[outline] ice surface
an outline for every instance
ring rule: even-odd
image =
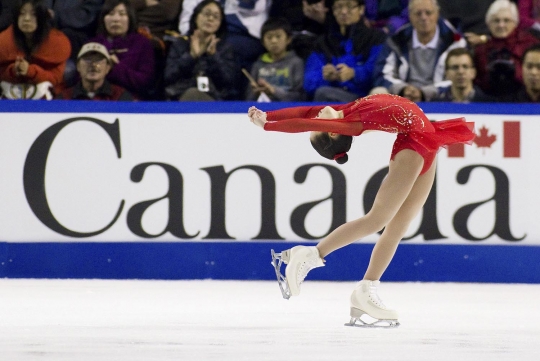
[[[379,294],[386,305],[399,310],[401,326],[396,329],[363,329],[343,326],[348,320],[348,300],[355,284],[350,282],[305,282],[300,296],[287,301],[282,298],[276,281],[152,281],[56,280],[22,280],[0,279],[0,361],[51,360],[59,361],[138,360],[248,360],[252,361],[269,360],[453,360],[540,360],[540,285],[512,284],[382,283]]]

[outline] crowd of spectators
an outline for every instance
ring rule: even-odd
[[[0,99],[54,99],[178,101],[213,101],[222,100],[347,102],[369,94],[382,93],[398,94],[414,101],[477,102],[540,102],[540,2],[530,0],[162,0],[1,0],[0,6]]]

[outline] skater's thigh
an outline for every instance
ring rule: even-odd
[[[407,228],[410,223],[418,214],[424,205],[432,187],[435,175],[436,167],[436,161],[434,161],[428,171],[417,178],[409,194],[392,220],[388,224],[387,229],[400,228]]]
[[[399,152],[390,163],[389,168],[389,172],[378,191],[373,205],[368,215],[371,217],[384,218],[388,221],[393,218],[409,195],[418,178],[423,165],[423,158],[417,153],[408,149],[406,149]]]

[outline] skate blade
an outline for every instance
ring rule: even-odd
[[[281,253],[275,253],[273,249],[271,251],[272,260],[271,263],[274,268],[279,287],[282,294],[283,298],[287,300],[291,297],[291,293],[288,285],[286,277],[281,273],[281,266],[283,263],[287,264],[289,260],[289,254],[288,250]]]
[[[351,320],[343,325],[348,326],[362,328],[395,328],[399,327],[400,323],[396,320],[377,320],[372,323],[365,322],[362,320],[358,318],[351,318]]]
[[[343,324],[346,326],[356,327],[363,328],[394,328],[399,327],[400,323],[394,319],[377,319],[370,316],[366,313],[356,309],[357,313],[353,316],[351,316],[350,322]]]

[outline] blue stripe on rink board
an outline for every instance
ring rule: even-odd
[[[45,101],[25,100],[0,100],[0,113],[36,113],[140,113],[161,114],[202,113],[247,113],[247,109],[253,104],[265,111],[294,106],[305,105],[310,106],[328,104],[326,103],[275,102],[267,103],[261,103],[238,101],[199,102],[111,102],[64,100]],[[425,113],[466,114],[536,115],[538,114],[538,104],[472,103],[468,104],[435,102],[431,103],[427,102],[418,104]]]
[[[270,249],[280,251],[295,245],[291,243],[275,242],[192,242],[170,243],[12,243],[0,242],[0,277],[15,278],[78,278],[119,279],[186,279],[273,280],[275,276],[270,260]],[[463,282],[525,283],[540,283],[540,246],[442,245],[402,244],[383,278],[384,281]],[[327,257],[327,266],[313,270],[309,276],[310,280],[354,281],[362,278],[373,244],[354,244],[336,251]]]

